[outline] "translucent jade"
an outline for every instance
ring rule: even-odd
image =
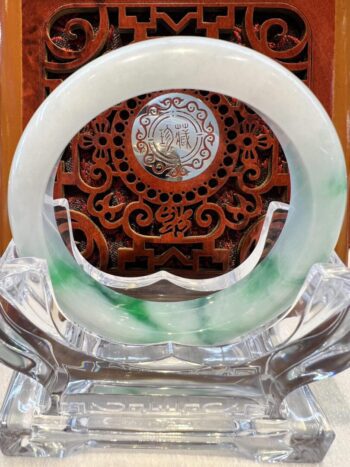
[[[346,195],[346,172],[342,150],[335,130],[326,112],[316,98],[300,80],[276,62],[248,48],[213,39],[190,37],[172,37],[151,40],[127,46],[98,58],[72,75],[51,94],[33,116],[19,143],[12,166],[9,193],[9,209],[12,232],[19,255],[40,257],[47,261],[55,297],[63,314],[79,325],[109,340],[128,343],[154,343],[170,341],[196,345],[225,343],[277,317],[293,303],[310,267],[317,262],[327,260],[336,242],[344,214]],[[201,299],[172,303],[144,301],[128,297],[98,283],[79,266],[67,250],[57,230],[52,203],[52,175],[65,146],[82,127],[98,114],[115,104],[141,94],[170,89],[202,89],[238,98],[256,111],[274,131],[286,154],[291,174],[292,188],[291,206],[285,227],[277,243],[265,260],[243,279],[224,290]]]

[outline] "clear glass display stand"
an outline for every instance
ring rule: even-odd
[[[0,446],[3,453],[10,456],[63,457],[77,452],[103,448],[140,448],[210,450],[267,462],[320,462],[326,454],[334,438],[334,434],[307,384],[333,375],[349,367],[350,347],[350,272],[334,254],[327,264],[316,264],[312,267],[294,304],[289,310],[282,310],[279,318],[247,335],[221,346],[188,346],[169,342],[152,345],[129,345],[106,341],[69,321],[56,304],[45,262],[35,258],[17,258],[14,244],[10,244],[0,263],[0,360],[15,371],[0,414]],[[280,225],[281,206],[277,207],[268,219],[257,246],[260,259],[266,254],[276,238],[275,221]],[[248,270],[255,266],[252,261],[244,267]],[[158,277],[147,293],[157,284]]]

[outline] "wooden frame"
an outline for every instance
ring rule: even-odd
[[[0,47],[0,183],[0,253],[4,250],[10,239],[10,232],[6,207],[7,203],[7,183],[10,166],[14,151],[22,130],[22,0],[12,0],[8,2],[1,2],[0,9],[0,17],[2,33]],[[348,174],[350,170],[350,157],[349,138],[347,126],[347,113],[350,109],[349,74],[347,63],[350,52],[350,33],[347,26],[350,20],[350,3],[346,0],[336,0],[336,10],[335,65],[333,87],[334,92],[333,99],[333,119],[341,138],[347,157]],[[348,212],[347,214],[337,247],[338,254],[345,260],[347,259],[348,243]]]
[[[333,121],[340,137],[346,157],[347,170],[349,183],[350,165],[350,129],[349,125],[350,99],[350,32],[349,28],[350,22],[350,4],[348,0],[337,0],[336,7],[335,63],[334,80]],[[342,230],[338,241],[337,252],[342,259],[347,263],[348,257],[350,234],[350,222],[349,211],[350,205],[348,201],[348,206]]]
[[[9,2],[0,2],[1,41],[0,46],[0,255],[6,247],[11,237],[7,211],[7,182],[12,158],[22,130],[22,29],[21,0],[12,0]]]

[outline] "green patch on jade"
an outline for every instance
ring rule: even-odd
[[[109,303],[109,305],[116,308],[120,306],[131,316],[140,322],[149,326],[156,331],[160,331],[161,329],[159,325],[150,318],[145,302],[122,294],[118,294],[104,286],[89,276],[77,266],[74,264],[69,264],[63,260],[55,259],[49,267],[50,272],[50,276],[54,289],[60,287],[70,287],[74,289],[76,283],[81,286],[81,280],[87,285],[98,291]]]
[[[346,177],[342,173],[340,177],[332,177],[328,184],[328,194],[335,197],[345,195],[343,194],[347,192],[347,182]]]

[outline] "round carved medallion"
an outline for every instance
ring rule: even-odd
[[[184,181],[197,176],[207,169],[215,157],[219,146],[219,128],[213,113],[203,101],[190,95],[181,93],[169,93],[158,96],[150,101],[141,109],[134,122],[132,130],[132,145],[134,153],[138,161],[148,172],[157,177],[169,181]]]

